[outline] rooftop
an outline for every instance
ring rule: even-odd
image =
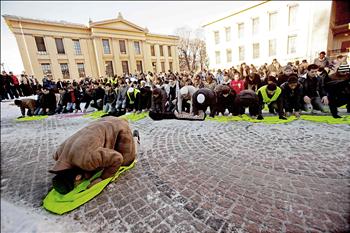
[[[39,19],[28,18],[19,16],[11,15],[1,15],[3,16],[5,20],[9,20],[22,21],[34,23],[47,24],[59,26],[77,27],[79,28],[88,29],[92,26],[109,21],[116,20],[121,20],[126,22],[138,28],[146,33],[151,36],[160,36],[178,38],[178,36],[161,34],[157,33],[151,33],[147,28],[143,28],[136,25],[129,21],[125,20],[122,16],[120,12],[118,14],[118,18],[114,19],[107,20],[97,21],[94,22],[90,20],[89,22],[89,26],[82,24],[73,23],[62,20],[58,21],[47,20]]]
[[[210,25],[228,18],[246,11],[271,1],[272,0],[266,0],[264,1],[257,1],[247,2],[247,4],[242,7],[237,8],[233,13],[224,16],[223,17],[221,13],[221,16],[216,15],[215,19],[211,20],[207,23],[202,26],[203,27],[209,26]]]

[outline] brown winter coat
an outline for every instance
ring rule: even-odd
[[[114,117],[105,117],[94,122],[77,132],[62,143],[54,154],[54,159],[57,161],[56,164],[50,172],[54,173],[58,171],[75,167],[78,167],[86,171],[93,171],[101,169],[105,169],[104,170],[100,178],[105,179],[114,175],[121,165],[128,165],[132,163],[136,156],[135,145],[130,127],[129,126],[127,120]]]
[[[21,105],[19,107],[22,109],[26,109],[24,108],[30,109],[32,114],[34,114],[36,103],[37,102],[33,99],[22,99],[21,101]]]

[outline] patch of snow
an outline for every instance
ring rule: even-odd
[[[66,224],[61,224],[49,219],[45,216],[39,214],[29,210],[22,207],[17,206],[1,198],[1,233],[21,233],[30,232],[41,233],[67,232],[71,232],[72,228]],[[79,230],[78,230],[74,232],[79,232]],[[76,229],[76,223],[75,226]]]

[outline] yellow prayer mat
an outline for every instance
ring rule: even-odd
[[[142,119],[148,117],[148,112],[143,112],[141,113],[136,113],[126,114],[119,117],[124,118],[125,118],[132,121],[137,121]]]
[[[302,120],[306,120],[316,122],[332,124],[350,124],[350,115],[342,116],[342,118],[334,118],[331,116],[326,116],[308,115],[302,115],[301,118]]]
[[[261,120],[253,119],[245,114],[240,117],[238,116],[215,116],[214,118],[208,117],[207,116],[206,120],[222,122],[239,121],[245,121],[255,123],[278,124],[285,123],[287,123],[296,120],[297,118],[293,116],[290,117],[285,120],[279,119],[279,116],[265,116],[263,120]]]
[[[137,121],[142,119],[148,116],[148,112],[144,112],[140,113],[131,113],[120,116],[122,118],[124,118],[133,121]],[[82,117],[87,117],[95,119],[101,118],[103,115],[108,114],[102,111],[95,111],[95,112],[88,114],[87,114]]]
[[[105,115],[106,113],[102,111],[97,111],[90,113],[83,116],[83,117],[96,119],[101,118],[101,116]]]
[[[48,116],[46,115],[42,115],[44,116],[29,116],[22,118],[16,119],[17,122],[32,121],[40,120],[48,118]]]
[[[102,171],[97,172],[90,180],[86,180],[81,183],[70,192],[64,195],[59,193],[54,189],[51,189],[43,201],[43,207],[49,211],[61,215],[65,213],[73,210],[86,203],[95,197],[102,192],[105,187],[111,182],[115,181],[121,174],[133,168],[136,163],[136,159],[133,163],[128,166],[121,166],[115,174],[114,176],[101,181],[88,189],[87,188],[91,181],[96,178],[100,177]]]

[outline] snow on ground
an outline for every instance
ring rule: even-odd
[[[70,226],[57,223],[37,213],[33,212],[28,209],[15,205],[5,200],[1,199],[1,233],[24,233],[28,232],[35,233],[42,233],[67,232],[71,232],[72,230]]]

